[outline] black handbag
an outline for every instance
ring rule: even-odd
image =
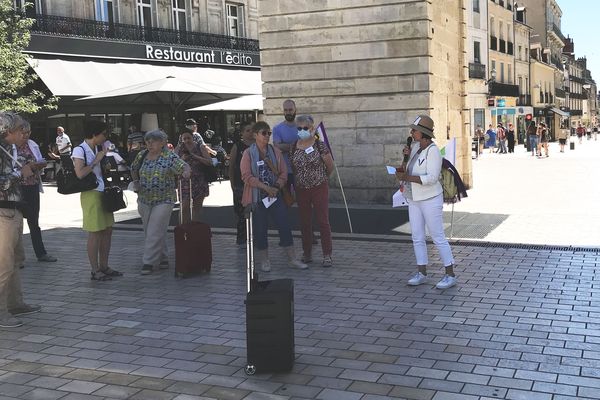
[[[103,208],[108,212],[114,212],[127,207],[123,191],[120,187],[116,186],[112,186],[108,187],[105,187],[102,198]]]
[[[73,164],[69,165],[63,165],[63,168],[56,173],[56,180],[58,189],[58,193],[68,195],[66,194],[71,194],[92,190],[98,187],[97,179],[95,173],[91,172],[81,179],[76,176]],[[87,161],[85,151],[81,145],[76,147],[82,147],[84,158],[84,164],[87,165]]]
[[[217,168],[216,167],[211,165],[212,166],[203,165],[203,167],[205,178],[208,183],[210,183],[214,182],[218,180]]]

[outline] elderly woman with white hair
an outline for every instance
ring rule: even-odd
[[[134,183],[138,190],[138,211],[142,219],[145,237],[141,275],[152,274],[154,267],[168,267],[167,231],[174,204],[177,198],[176,191],[178,179],[180,175],[185,179],[189,179],[191,174],[190,166],[176,154],[167,149],[167,136],[162,130],[154,130],[146,133],[145,137],[146,149],[138,154],[131,167]]]

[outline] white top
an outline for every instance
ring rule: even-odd
[[[84,160],[87,163],[84,165],[90,165],[94,160],[96,156],[96,151],[92,150],[85,140],[81,145],[76,147],[73,149],[72,158]],[[101,166],[99,162],[98,164],[93,167],[93,172],[96,176],[98,184],[97,188],[95,190],[102,192],[104,191],[104,182],[102,176]],[[84,156],[84,150],[85,152],[85,159]]]
[[[408,174],[414,176],[419,176],[421,180],[422,184],[415,183],[413,182],[409,183],[410,187],[410,199],[414,201],[419,201],[428,199],[436,196],[442,193],[443,189],[439,181],[442,164],[442,158],[438,147],[433,143],[419,153],[420,142],[413,142],[411,149],[411,153],[408,164]]]
[[[65,150],[60,150],[71,143],[69,136],[63,132],[62,136],[57,136],[56,138],[56,142],[58,149],[59,153],[62,155],[67,155],[71,154],[71,148],[69,148]]]

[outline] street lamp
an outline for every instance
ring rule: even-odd
[[[489,79],[484,83],[487,85],[488,85],[496,80],[497,73],[495,69],[492,69],[490,72],[490,79]]]

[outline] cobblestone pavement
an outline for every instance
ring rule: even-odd
[[[463,245],[454,246],[459,285],[441,292],[433,287],[443,272],[435,251],[429,284],[411,288],[404,283],[414,269],[412,246],[400,238],[355,240],[338,238],[334,242],[335,268],[324,269],[316,264],[306,271],[293,270],[284,265],[282,252],[274,248],[272,277],[293,277],[296,290],[296,363],[292,373],[245,376],[243,369],[245,365],[245,251],[233,249],[234,236],[226,233],[214,234],[215,260],[211,274],[183,280],[173,278],[173,268],[147,276],[139,276],[141,234],[140,230],[115,230],[110,265],[126,273],[112,282],[91,282],[84,254],[85,238],[80,229],[68,228],[44,231],[45,240],[61,259],[55,264],[28,262],[22,273],[26,301],[44,305],[43,312],[25,317],[22,328],[0,330],[0,399],[273,399],[375,400],[384,399],[542,399],[553,400],[598,399],[600,391],[599,287],[595,274],[600,258],[598,253]],[[29,260],[35,260],[27,238]]]

